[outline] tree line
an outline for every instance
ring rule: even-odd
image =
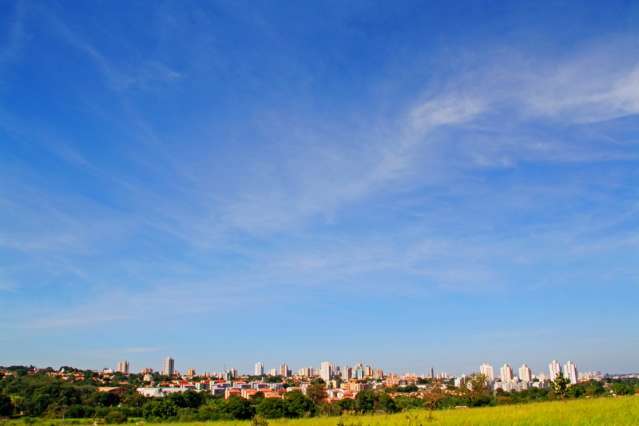
[[[90,379],[78,382],[69,382],[59,378],[39,373],[10,375],[0,377],[0,417],[20,416],[27,418],[37,417],[50,418],[100,418],[109,423],[124,423],[129,418],[143,418],[149,421],[175,420],[180,421],[237,420],[251,419],[257,416],[268,419],[339,415],[343,413],[370,413],[379,412],[392,413],[415,408],[440,409],[461,406],[471,407],[521,403],[558,399],[633,394],[639,389],[639,380],[631,380],[600,382],[594,381],[568,386],[565,380],[557,380],[550,389],[533,388],[519,392],[490,391],[484,378],[479,375],[472,377],[466,386],[461,388],[433,386],[425,391],[416,392],[416,387],[401,388],[388,388],[382,391],[365,390],[358,392],[355,399],[346,399],[330,403],[326,402],[326,391],[323,382],[315,382],[308,387],[306,394],[296,391],[286,392],[283,398],[266,398],[259,392],[250,399],[244,399],[236,396],[226,399],[203,392],[188,391],[183,393],[170,394],[163,398],[148,398],[136,392],[137,382],[129,383],[122,394],[98,392],[97,387]]]

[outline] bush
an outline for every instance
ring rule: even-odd
[[[94,416],[95,410],[93,407],[79,404],[75,404],[67,408],[65,412],[65,417],[70,418],[85,418]]]
[[[224,405],[224,409],[225,413],[233,419],[242,420],[247,420],[252,418],[255,414],[255,410],[248,400],[235,396],[233,396],[228,399]]]
[[[264,418],[258,415],[259,416],[255,416],[251,421],[251,426],[268,426],[268,421]]]
[[[126,415],[126,414],[119,410],[111,410],[105,417],[105,422],[108,424],[119,424],[126,423],[128,419]]]
[[[274,419],[284,417],[286,416],[288,412],[286,403],[284,400],[277,398],[265,398],[260,401],[256,408],[256,413],[265,418]]]
[[[9,397],[4,395],[0,395],[0,417],[10,417],[13,413],[14,409],[14,405]]]
[[[177,415],[177,408],[171,400],[167,399],[162,399],[160,400],[153,400],[145,404],[143,408],[143,414],[145,419],[160,419],[164,420],[172,418]]]
[[[198,420],[198,412],[196,409],[192,408],[179,408],[178,411],[177,416],[179,421],[182,422],[191,422],[197,420]]]

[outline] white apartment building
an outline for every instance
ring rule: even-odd
[[[320,378],[328,385],[331,379],[333,374],[332,372],[333,368],[331,363],[327,361],[325,361],[321,363],[320,368]]]
[[[519,379],[524,382],[532,382],[532,372],[530,368],[524,363],[519,369]]]
[[[264,374],[264,364],[261,362],[257,362],[254,367],[254,375],[257,376],[263,376]]]
[[[576,384],[578,381],[578,373],[576,365],[572,361],[568,361],[564,364],[563,371],[563,375],[569,380],[571,384]]]
[[[512,367],[507,363],[501,367],[500,372],[500,376],[502,383],[507,383],[513,381],[513,374]]]
[[[549,380],[554,381],[559,374],[561,370],[561,366],[557,360],[552,360],[550,364],[549,365]]]
[[[493,366],[487,363],[484,363],[480,365],[480,374],[484,375],[489,381],[494,381],[494,378],[495,379]]]

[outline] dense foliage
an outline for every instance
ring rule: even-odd
[[[94,372],[79,372],[74,381],[48,375],[53,370],[41,370],[35,374],[29,374],[27,367],[12,367],[11,373],[0,377],[0,417],[47,418],[99,418],[110,424],[124,423],[132,417],[155,421],[173,420],[182,421],[229,420],[291,418],[340,415],[344,413],[356,413],[363,414],[381,412],[390,413],[417,408],[441,409],[462,406],[473,407],[524,403],[558,399],[571,399],[609,395],[627,395],[635,393],[639,388],[639,380],[611,380],[604,382],[592,381],[570,386],[559,382],[550,389],[533,388],[520,392],[490,391],[481,376],[472,377],[465,388],[443,390],[439,387],[431,387],[426,391],[420,391],[413,385],[396,388],[389,388],[384,391],[363,390],[358,393],[355,399],[347,399],[327,404],[325,385],[319,381],[310,385],[305,395],[298,391],[287,392],[282,399],[265,398],[261,392],[249,400],[234,396],[227,400],[202,392],[189,391],[155,399],[142,396],[135,390],[141,384],[139,376],[114,376],[106,385],[118,385],[122,393],[98,392],[98,385],[105,385],[103,378],[98,383]]]

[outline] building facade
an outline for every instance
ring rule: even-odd
[[[500,376],[502,383],[509,383],[509,382],[513,381],[513,374],[512,367],[507,363],[501,367],[500,372]]]
[[[175,371],[174,366],[174,359],[170,357],[167,357],[164,361],[163,367],[162,374],[168,376],[173,376]]]
[[[254,367],[254,375],[257,376],[263,376],[264,374],[264,366],[262,362],[257,362]]]
[[[549,367],[549,378],[552,382],[556,379],[559,374],[561,370],[561,366],[557,360],[552,360],[548,367]]]
[[[327,361],[325,361],[321,363],[320,368],[320,378],[328,385],[333,375],[332,370],[333,368],[331,363]]]
[[[563,375],[569,380],[571,384],[576,384],[578,381],[578,373],[576,365],[571,361],[567,361],[564,365],[563,371]]]
[[[125,360],[126,361],[122,361],[118,362],[116,369],[116,371],[122,374],[128,375],[129,373],[129,362]]]
[[[480,365],[480,374],[484,375],[489,381],[494,381],[494,378],[495,379],[493,366],[487,363],[484,363]]]

